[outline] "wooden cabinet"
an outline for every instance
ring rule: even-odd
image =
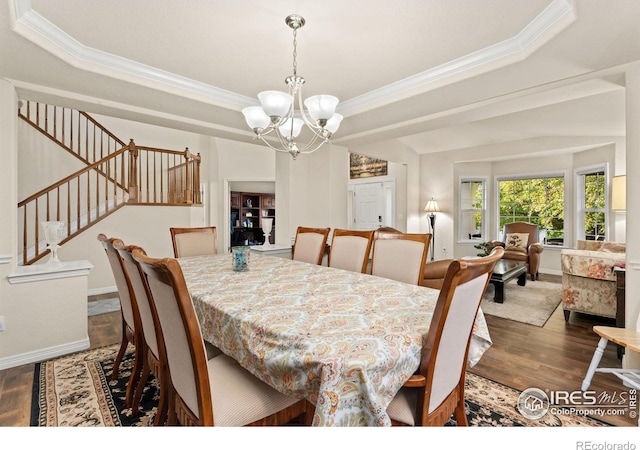
[[[276,223],[275,194],[265,193],[237,192],[234,191],[230,193],[231,217],[231,229],[232,237],[231,242],[234,243],[234,229],[252,229],[262,229],[262,220],[265,218],[273,218],[272,230],[270,236],[270,242],[275,244],[275,227]],[[256,238],[247,243],[250,245],[255,245],[263,243]],[[253,235],[262,234],[261,231],[257,233],[253,233]]]
[[[240,206],[240,197],[239,193],[235,192],[231,192],[230,197],[230,204],[231,208],[239,208]]]

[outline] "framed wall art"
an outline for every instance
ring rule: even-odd
[[[388,172],[388,165],[387,161],[353,153],[350,153],[350,179],[368,178],[378,176],[385,176]]]

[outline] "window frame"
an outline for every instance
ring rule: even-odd
[[[609,212],[610,206],[610,185],[611,181],[609,175],[608,164],[601,164],[590,166],[576,169],[574,173],[575,199],[575,205],[574,209],[575,215],[575,240],[586,240],[586,231],[585,227],[586,221],[585,215],[589,212],[600,212],[604,213],[604,227],[605,231],[604,240],[608,240],[612,233],[610,216]],[[604,172],[604,206],[601,208],[585,208],[585,175],[593,174],[599,172]]]
[[[487,219],[488,192],[489,178],[482,176],[460,176],[458,183],[458,242],[465,243],[479,243],[491,240],[488,236],[489,230]],[[462,196],[463,192],[462,185],[464,183],[475,183],[482,183],[483,196],[481,209],[469,208],[463,210],[463,201]],[[481,237],[475,239],[473,238],[469,238],[469,234],[464,232],[462,225],[464,223],[463,216],[470,212],[475,213],[479,212],[481,215],[481,228],[480,226]]]
[[[568,247],[569,233],[568,224],[569,220],[568,215],[568,204],[567,200],[568,180],[567,171],[563,170],[554,170],[554,171],[535,173],[517,174],[507,175],[509,174],[495,176],[494,186],[495,194],[494,198],[495,204],[495,217],[494,230],[498,240],[503,240],[503,229],[501,229],[500,210],[500,181],[507,181],[527,180],[549,178],[562,178],[564,187],[563,191],[564,219],[562,233],[563,231],[563,243],[559,245],[547,244],[545,238],[541,237],[539,242],[545,247],[559,249]]]

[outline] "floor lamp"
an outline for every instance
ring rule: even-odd
[[[424,211],[429,213],[427,217],[429,218],[430,225],[432,237],[431,248],[431,261],[434,261],[435,236],[435,229],[434,231],[436,216],[435,212],[440,212],[437,202],[433,198],[428,201],[424,209]]]

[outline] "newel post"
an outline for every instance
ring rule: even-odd
[[[194,172],[194,180],[193,185],[196,198],[195,199],[195,204],[202,204],[202,198],[200,188],[200,173],[201,157],[199,152],[197,155],[195,167]]]
[[[129,196],[128,203],[137,203],[139,200],[139,188],[137,176],[138,172],[137,164],[138,162],[138,150],[135,144],[133,139],[130,139],[129,148]]]
[[[185,203],[190,205],[193,204],[193,192],[191,188],[191,182],[189,170],[190,163],[191,159],[191,155],[187,147],[184,152],[185,162],[185,188],[184,197]]]

